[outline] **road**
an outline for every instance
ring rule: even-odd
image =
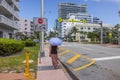
[[[114,48],[108,47],[97,45],[88,44],[72,43],[71,43],[66,42],[62,44],[61,47],[66,48],[72,51],[73,52],[77,52],[75,53],[81,54],[90,58],[94,59],[95,61],[96,62],[92,65],[84,69],[75,71],[76,72],[78,77],[80,77],[81,80],[120,80],[120,48]],[[71,65],[73,66],[78,65],[83,63],[79,63],[77,60],[74,64],[72,63]]]

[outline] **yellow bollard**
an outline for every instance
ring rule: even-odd
[[[26,55],[26,65],[24,75],[25,79],[23,80],[35,80],[30,73],[29,68],[29,52],[27,50]]]

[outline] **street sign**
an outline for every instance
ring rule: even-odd
[[[38,21],[39,24],[42,24],[43,23],[43,19],[41,18],[39,18]]]
[[[47,18],[41,18],[35,17],[33,18],[34,26],[34,30],[37,31],[47,31],[47,27],[48,23]]]
[[[112,38],[112,32],[109,33],[109,38]]]

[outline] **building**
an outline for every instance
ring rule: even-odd
[[[0,38],[13,38],[14,36],[14,31],[18,29],[18,27],[17,23],[19,20],[19,15],[18,15],[20,7],[19,9],[19,0],[0,0]]]
[[[21,18],[19,22],[19,28],[18,32],[19,32],[27,36],[28,37],[32,36],[34,32],[33,26],[34,28],[33,22],[30,21],[32,20],[26,19]]]
[[[64,38],[66,34],[67,35],[68,35],[70,31],[72,28],[72,27],[76,27],[79,31],[86,32],[92,32],[97,29],[100,28],[101,28],[100,21],[100,19],[95,17],[96,18],[92,17],[88,17],[88,15],[84,14],[87,16],[83,16],[83,14],[81,17],[80,13],[78,17],[78,13],[74,14],[68,16],[68,20],[63,21],[65,20],[63,20],[62,24],[61,22],[61,37]],[[111,28],[112,26],[108,24],[103,23],[102,27],[103,25],[103,27],[107,27]],[[78,22],[83,19],[86,18],[86,23]],[[73,19],[74,21],[78,21],[73,23],[68,21],[72,20]]]
[[[70,3],[60,3],[59,6],[58,13],[59,17],[64,18],[62,19],[66,19],[68,14],[71,13],[79,13],[77,12],[83,13],[87,13],[87,9],[86,11],[87,5],[83,5],[85,4],[81,5]]]
[[[67,15],[67,19],[71,19],[74,18],[76,20],[86,20],[86,23],[90,23],[99,24],[100,20],[98,17],[95,17],[87,13],[82,13],[78,12],[80,13],[70,13]],[[74,17],[71,17],[72,16]]]
[[[66,3],[60,3],[59,6],[58,13],[58,17],[62,18],[64,20],[61,22],[57,21],[56,24],[56,28],[57,26],[59,30],[57,31],[61,34],[59,34],[61,38],[65,38],[65,36],[69,34],[69,33],[72,28],[72,27],[76,27],[79,31],[86,32],[92,32],[98,28],[101,28],[101,24],[100,26],[101,20],[97,17],[92,16],[94,15],[89,14],[87,10],[87,6],[88,5],[84,4],[79,5],[81,4]],[[107,24],[103,22],[103,27],[112,27],[112,26]],[[80,37],[84,35],[82,34],[77,34],[79,38],[82,38]],[[84,23],[80,20],[84,20],[87,22],[85,23]]]

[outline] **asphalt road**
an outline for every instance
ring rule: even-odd
[[[97,45],[88,44],[72,43],[71,43],[66,42],[61,45],[64,48],[66,48],[72,51],[73,52],[77,52],[75,53],[81,54],[90,58],[94,59],[95,61],[96,62],[92,65],[86,68],[81,70],[75,71],[76,72],[78,77],[80,77],[81,80],[120,80],[120,48],[116,48],[108,47]],[[72,66],[82,64],[82,62],[79,63],[78,61],[73,64],[71,64]]]

